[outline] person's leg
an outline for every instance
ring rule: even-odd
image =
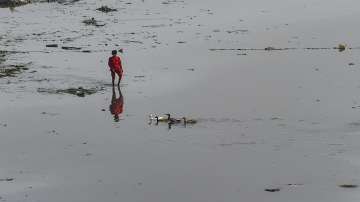
[[[112,84],[114,87],[115,76],[115,72],[113,71],[111,71],[112,80]]]
[[[116,72],[119,77],[118,84],[119,87],[120,83],[120,82],[122,78],[122,73],[119,71]]]

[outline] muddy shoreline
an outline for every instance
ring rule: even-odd
[[[360,182],[359,144],[360,140],[359,98],[360,30],[357,25],[359,3],[354,0],[323,2],[314,0],[291,2],[283,0],[267,1],[263,0],[189,1],[142,1],[81,0],[77,1],[44,1],[15,6],[0,6],[0,162],[4,162],[0,168],[0,200],[10,201],[120,201],[173,202],[194,201],[266,201],[287,202],[316,201],[320,202],[357,201]],[[112,49],[120,50],[125,72],[120,88],[112,87],[107,61]],[[149,114],[156,114],[163,118],[169,112],[174,120],[155,122],[149,119]]]

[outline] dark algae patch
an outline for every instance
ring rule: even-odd
[[[105,24],[98,24],[100,23],[96,20],[95,19],[93,16],[92,18],[81,21],[86,25],[92,25],[98,27],[105,26]]]
[[[11,66],[1,67],[0,68],[0,78],[9,77],[15,77],[16,75],[21,73],[22,71],[27,70],[29,69],[24,66],[26,65],[9,65]]]
[[[58,93],[63,93],[75,95],[81,97],[85,97],[85,95],[90,95],[95,93],[98,91],[95,89],[86,89],[82,87],[77,87],[79,88],[70,88],[61,90],[57,90]]]
[[[29,69],[26,66],[26,64],[6,65],[2,64],[6,61],[6,57],[8,53],[9,52],[4,51],[0,51],[0,78],[9,77],[14,77],[18,74],[19,74],[24,71]]]
[[[41,93],[58,94],[68,94],[75,95],[79,97],[84,97],[87,95],[91,95],[96,93],[99,91],[103,90],[103,88],[87,88],[80,87],[76,88],[58,89],[53,89],[39,88],[37,91]]]
[[[0,8],[10,8],[8,7],[13,8],[19,6],[21,6],[32,2],[29,0],[0,0]]]
[[[102,7],[95,9],[98,11],[105,12],[103,13],[114,12],[118,10],[116,9],[110,8],[107,6],[100,6]]]

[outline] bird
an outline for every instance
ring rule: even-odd
[[[181,119],[174,118],[173,119],[169,113],[168,114],[164,114],[168,116],[168,123],[173,124],[180,123],[181,121]]]
[[[188,119],[185,117],[181,118],[183,119],[184,124],[196,124],[197,122],[197,120],[193,119]]]
[[[165,122],[170,123],[171,122],[170,115],[168,114],[164,114],[168,116],[167,117],[161,116],[155,116],[156,124],[158,124],[160,122]]]
[[[159,122],[168,122],[170,119],[170,114],[164,114],[167,116],[155,116],[156,120]]]

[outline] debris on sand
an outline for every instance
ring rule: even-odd
[[[14,77],[18,74],[19,74],[23,71],[28,69],[29,68],[25,67],[27,65],[22,64],[20,65],[12,65],[4,66],[0,66],[0,78],[9,77]]]
[[[344,188],[357,188],[358,186],[359,185],[351,184],[341,184],[343,185],[339,185],[339,187]]]
[[[5,61],[6,61],[5,56],[6,58],[7,52],[5,51],[1,51],[0,49],[0,64]]]
[[[286,184],[291,187],[297,187],[302,186],[305,184],[295,183],[288,183],[290,184]]]
[[[10,182],[14,180],[14,178],[3,178],[5,179],[0,179],[0,182]]]
[[[83,48],[79,47],[75,47],[65,46],[60,47],[65,50],[80,50]]]
[[[99,24],[97,20],[94,20],[96,19],[92,17],[91,19],[87,19],[82,21],[85,25],[92,25],[97,27],[104,26],[106,25],[104,24]]]
[[[24,5],[32,2],[29,0],[0,0],[0,8],[6,8],[10,7],[11,8]]]
[[[117,11],[117,9],[113,9],[108,7],[109,6],[100,6],[102,7],[95,9],[98,11],[100,11],[105,13]]]
[[[46,47],[58,47],[58,44],[47,44]]]
[[[79,97],[84,97],[87,95],[91,95],[101,90],[103,90],[103,88],[91,88],[87,89],[82,87],[79,87],[77,88],[58,89],[53,89],[39,88],[37,91],[41,93],[58,94],[68,94],[75,95]]]
[[[270,47],[266,47],[264,50],[269,51],[276,50],[280,50],[274,47],[268,46]]]
[[[339,44],[338,46],[333,48],[334,49],[336,49],[340,52],[344,51],[346,49],[347,45],[345,44]]]
[[[267,188],[269,189],[265,189],[265,191],[270,192],[279,192],[280,190],[280,188]]]

